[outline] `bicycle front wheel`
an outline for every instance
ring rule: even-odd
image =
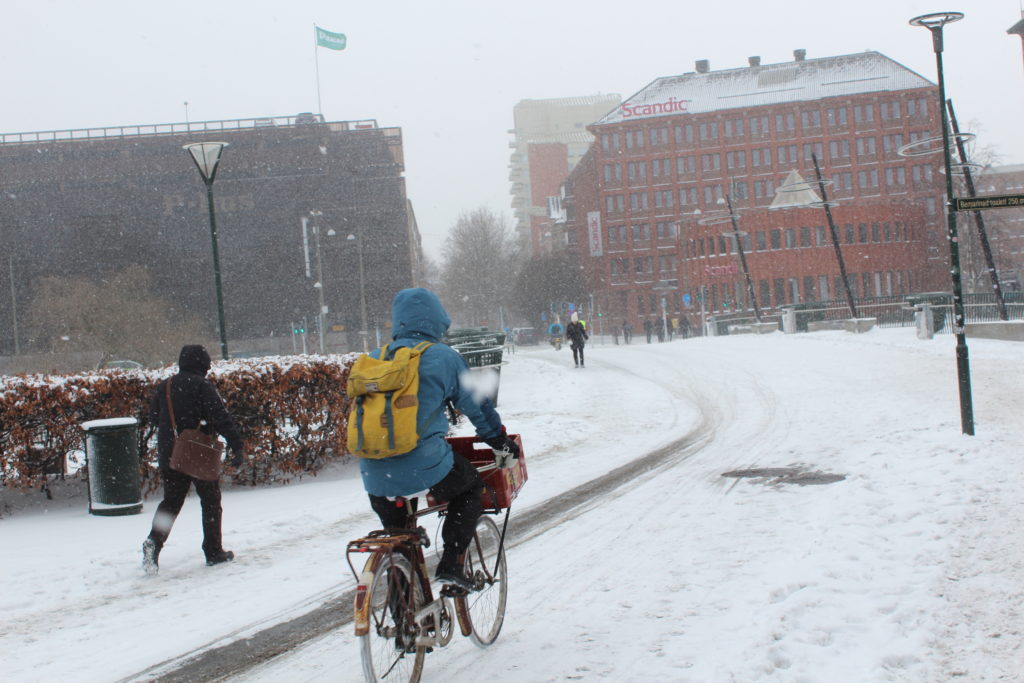
[[[465,573],[475,583],[475,590],[456,599],[456,608],[465,623],[471,627],[471,638],[479,647],[486,647],[495,641],[503,625],[507,596],[507,568],[504,551],[500,546],[501,535],[496,524],[490,517],[482,516],[478,521],[473,541],[465,556]]]
[[[416,626],[413,622],[413,615],[424,603],[422,588],[408,560],[396,554],[389,557],[383,553],[376,553],[367,560],[362,576],[367,586],[367,600],[369,612],[369,632],[356,638],[361,642],[361,659],[366,680],[371,683],[383,681],[415,683],[420,680],[424,663],[425,647],[415,645]]]

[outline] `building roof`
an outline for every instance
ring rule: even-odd
[[[715,71],[697,72],[658,78],[600,120],[595,125],[615,124],[630,120],[682,114],[697,114],[731,109],[816,100],[832,97],[932,87],[933,83],[893,60],[877,52],[869,51],[858,54],[809,59]]]

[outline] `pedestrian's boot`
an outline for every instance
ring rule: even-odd
[[[151,575],[156,575],[159,569],[158,564],[158,560],[161,548],[152,538],[147,538],[144,542],[142,547],[143,553],[143,568],[146,574]]]
[[[234,553],[232,551],[220,550],[219,551],[209,552],[206,553],[206,562],[207,566],[212,566],[228,562],[233,561],[234,557]]]

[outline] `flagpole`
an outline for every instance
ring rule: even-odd
[[[315,22],[314,25],[314,51],[316,75],[317,95],[317,114],[322,115],[321,95],[320,86],[320,81],[318,59],[318,51],[317,30]]]

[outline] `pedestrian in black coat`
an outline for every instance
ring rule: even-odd
[[[578,319],[578,314],[574,312],[571,317],[571,321],[566,328],[566,336],[570,343],[576,367],[584,367],[584,350],[585,342],[589,337],[583,324]]]
[[[644,319],[643,325],[647,343],[650,344],[652,341],[653,325],[650,319]]]
[[[180,372],[158,385],[151,399],[149,415],[150,424],[156,425],[158,440],[158,465],[164,489],[164,496],[154,516],[151,532],[143,545],[143,565],[147,573],[157,573],[160,552],[183,505],[190,487],[194,485],[200,499],[204,540],[202,546],[208,566],[232,560],[235,554],[222,548],[222,511],[219,481],[207,481],[196,479],[169,468],[175,437],[167,404],[167,386],[169,382],[175,422],[178,431],[199,428],[209,434],[218,433],[226,439],[232,453],[229,463],[236,468],[243,462],[243,442],[237,427],[212,383],[205,377],[211,366],[211,359],[205,348],[199,345],[186,345],[181,350],[178,363]]]

